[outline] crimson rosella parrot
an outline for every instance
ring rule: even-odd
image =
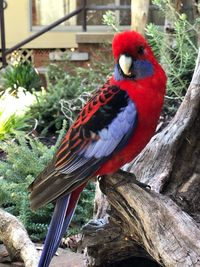
[[[56,201],[55,208],[38,267],[48,267],[60,243],[62,236],[66,231],[69,225],[81,192],[90,178],[98,175],[100,176],[113,173],[125,164],[131,161],[146,145],[154,133],[162,108],[166,86],[166,75],[162,68],[158,63],[150,47],[144,38],[139,33],[132,31],[128,31],[114,35],[112,46],[115,63],[113,76],[98,90],[94,94],[83,108],[79,115],[68,131],[52,161],[48,165],[45,169],[30,186],[31,196],[31,205],[32,209],[36,209],[52,201]]]

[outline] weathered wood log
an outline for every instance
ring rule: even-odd
[[[3,242],[7,249],[12,260],[17,260],[22,259],[26,267],[36,267],[38,266],[39,254],[38,254],[34,245],[29,238],[29,237],[26,230],[20,221],[18,221],[16,217],[8,213],[1,209],[0,210],[0,240]]]
[[[145,190],[136,185],[131,182],[131,174],[125,175],[120,173],[104,178],[100,181],[100,186],[103,193],[107,196],[107,200],[110,204],[110,209],[103,213],[104,220],[96,218],[96,220],[86,225],[83,230],[84,236],[83,241],[83,245],[87,247],[86,252],[88,262],[88,266],[99,266],[108,262],[115,262],[135,255],[143,257],[150,257],[163,266],[172,267],[177,267],[200,266],[200,231],[199,227],[200,217],[200,210],[199,206],[200,200],[200,110],[200,52],[192,80],[185,97],[176,115],[166,128],[161,132],[154,136],[150,142],[143,151],[126,169],[136,175],[137,179],[151,186],[151,190]],[[125,181],[119,186],[115,185],[120,181]],[[103,209],[101,206],[98,211]]]

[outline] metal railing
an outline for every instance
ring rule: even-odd
[[[87,12],[90,10],[127,10],[131,8],[131,6],[129,5],[111,5],[107,6],[103,5],[99,6],[93,5],[87,5],[87,0],[82,0],[82,6],[76,9],[72,12],[66,15],[47,26],[43,28],[39,31],[27,38],[18,43],[12,47],[8,49],[6,49],[6,35],[5,31],[4,14],[4,10],[7,6],[7,4],[5,0],[0,0],[0,19],[1,41],[1,54],[2,68],[6,67],[7,63],[6,56],[16,50],[47,32],[54,28],[63,22],[70,19],[72,17],[82,12],[83,14],[83,20],[82,31],[86,32],[87,30]]]
[[[2,60],[2,65],[4,68],[7,64],[6,59],[6,51],[5,36],[5,32],[4,15],[4,8],[6,8],[6,6],[4,6],[4,3],[6,3],[2,0],[0,0],[0,22],[1,38],[1,44],[2,58],[1,56]]]

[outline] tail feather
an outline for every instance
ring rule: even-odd
[[[72,218],[81,193],[85,185],[84,183],[70,194],[58,200],[57,201],[49,228],[44,245],[44,246],[40,259],[38,267],[48,267],[52,259],[58,248],[61,241],[62,237],[67,230]]]
[[[62,232],[60,238],[57,243],[58,244],[55,244],[54,254],[56,253],[57,249],[58,248],[61,241],[62,237],[66,232],[68,228],[68,226],[69,226],[74,214],[77,204],[79,200],[80,194],[79,189],[77,192],[77,190],[73,192],[72,192],[70,197],[70,201],[69,202],[66,216],[64,222]],[[82,189],[81,190],[82,192]]]
[[[63,226],[65,219],[66,213],[70,198],[70,194],[60,199],[56,202],[56,204],[52,218],[48,231],[45,241],[43,250],[40,259],[38,267],[48,267],[52,258],[54,255],[57,248],[55,248],[55,244],[58,244],[59,247],[59,242],[61,234],[62,234]]]

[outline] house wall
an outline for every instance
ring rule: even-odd
[[[30,16],[30,0],[9,0],[7,8],[5,10],[5,21],[6,43],[6,48],[9,48],[26,38],[30,36],[34,33],[30,28],[31,27]],[[46,33],[34,40],[22,47],[25,48],[66,48],[77,47],[75,39],[75,33],[73,32],[55,31],[55,30]]]

